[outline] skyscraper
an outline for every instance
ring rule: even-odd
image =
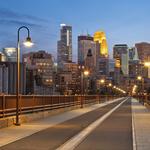
[[[128,46],[125,44],[116,44],[118,45],[114,45],[113,50],[113,56],[115,60],[116,64],[115,63],[115,67],[120,68],[121,68],[122,73],[125,75],[129,74],[128,73],[128,59],[129,61],[128,54]]]
[[[116,44],[118,45],[114,45],[113,50],[113,55],[115,62],[115,70],[114,79],[116,84],[119,84],[123,75],[127,76],[129,71],[127,70],[129,70],[128,67],[128,59],[129,61],[128,54],[128,46],[125,44]]]
[[[72,62],[72,27],[64,24],[61,24],[60,35],[60,39],[57,44],[57,56],[58,68],[62,68],[63,67],[63,63]]]
[[[82,36],[78,36],[78,64],[81,65],[90,66],[91,62],[93,62],[92,65],[96,70],[97,57],[97,53],[96,44],[93,40],[93,37],[92,37],[88,35],[84,36],[85,35],[80,35]],[[89,61],[90,59],[90,63]]]
[[[150,61],[150,43],[142,42],[143,43],[139,43],[135,44],[135,46],[137,49],[138,54],[139,58],[142,62],[149,61]]]
[[[142,64],[144,64],[146,62],[150,62],[150,43],[142,42],[143,43],[139,43],[135,44],[135,46],[137,49],[138,54],[139,58],[139,59]],[[146,77],[150,78],[150,68],[149,67],[145,68],[144,65],[143,66],[143,70],[141,75]]]
[[[136,47],[133,47],[128,49],[129,55],[129,60],[139,60],[137,49]]]
[[[105,57],[103,56],[108,57],[108,47],[106,39],[106,36],[104,32],[102,31],[97,31],[99,32],[95,32],[94,37],[94,41],[99,43],[100,45],[100,55],[103,55],[101,56]]]

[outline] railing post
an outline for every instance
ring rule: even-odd
[[[109,101],[109,98],[107,94],[106,97],[106,102]]]
[[[82,95],[80,100],[81,102],[81,108],[83,108],[83,95]]]
[[[100,94],[98,97],[98,102],[100,105]]]
[[[2,100],[2,112],[3,110],[2,114],[3,113],[2,117],[4,118],[5,116],[5,108],[6,110],[5,105],[5,95],[3,93]]]
[[[32,101],[32,112],[34,112],[34,96],[33,94]]]
[[[144,104],[148,102],[148,95],[146,93],[145,98]]]
[[[18,106],[19,104],[19,116],[21,114],[22,110],[21,104],[22,102],[22,96],[23,95],[19,94],[19,98],[20,100]]]

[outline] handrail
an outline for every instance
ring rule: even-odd
[[[91,103],[100,103],[107,100],[111,100],[118,97],[110,95],[78,95],[74,96],[70,95],[69,96],[57,95],[53,96],[31,95],[20,95],[19,108],[20,112],[18,113],[22,114],[31,113],[40,111],[57,109],[69,107],[76,106],[83,108],[83,106],[84,106]],[[14,95],[0,95],[0,118],[5,118],[3,117],[11,116],[15,115],[16,109],[16,96]]]

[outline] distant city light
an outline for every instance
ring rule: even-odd
[[[105,81],[106,80],[102,79],[101,78],[100,83],[104,84],[102,83],[105,83]]]
[[[142,80],[142,77],[140,76],[137,77],[138,80]]]

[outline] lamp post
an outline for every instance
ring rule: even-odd
[[[80,87],[81,95],[83,95],[83,75],[84,77],[83,73],[84,67],[85,69],[84,65],[79,65],[79,67],[78,67],[80,71],[80,77],[81,75],[80,80]]]
[[[24,43],[25,46],[27,47],[31,47],[33,44],[30,37],[30,33],[29,29],[25,26],[21,26],[18,30],[17,35],[17,69],[16,84],[16,120],[15,125],[18,126],[20,125],[19,118],[19,101],[20,85],[20,32],[22,29],[26,29],[28,34],[28,35],[25,42]]]
[[[89,71],[88,70],[84,70],[83,75],[83,80],[82,78],[83,82],[83,94],[85,94],[85,90],[84,85],[85,87],[84,77],[87,77],[89,75]],[[86,85],[86,92],[87,90],[87,83]]]
[[[139,77],[138,75],[137,80],[141,81],[141,86],[142,92],[142,96],[144,99],[144,77],[140,76]],[[144,104],[144,100],[142,98],[143,102]]]
[[[141,81],[141,84],[142,92],[144,95],[144,78],[142,76],[138,76],[137,79],[137,80]]]
[[[102,90],[105,88],[105,79],[101,79],[100,81],[99,79],[100,89],[100,93],[105,91]]]
[[[108,92],[110,96],[112,93],[112,83],[109,83],[108,85],[108,89],[109,91]]]
[[[79,67],[81,74],[81,95],[84,95],[84,76],[88,76],[89,75],[89,71],[84,69],[86,68],[82,65],[80,66]]]

